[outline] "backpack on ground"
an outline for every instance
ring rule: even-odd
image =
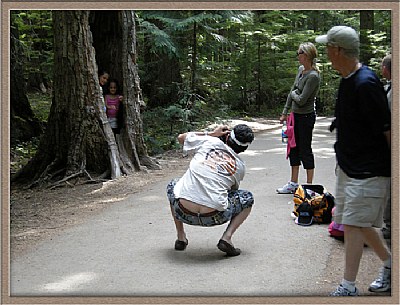
[[[326,191],[322,185],[312,185],[307,184],[305,185],[299,185],[295,192],[293,200],[294,204],[294,208],[293,213],[298,218],[300,214],[298,210],[302,203],[307,202],[311,206],[313,213],[313,222],[320,224],[327,224],[331,223],[332,219],[332,210],[334,206],[334,198],[332,194]]]

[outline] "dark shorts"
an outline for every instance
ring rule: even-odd
[[[167,185],[167,196],[171,206],[174,210],[176,219],[182,222],[190,225],[203,226],[207,227],[224,224],[242,212],[244,209],[252,207],[254,200],[253,194],[249,191],[241,190],[229,191],[228,196],[228,208],[224,211],[220,211],[204,214],[194,214],[181,208],[179,202],[179,198],[175,198],[174,191],[174,187],[179,179],[174,179]]]

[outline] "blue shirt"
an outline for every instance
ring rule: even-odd
[[[380,81],[375,73],[369,68],[363,65],[358,71],[348,78],[342,78],[339,88],[335,111],[337,132],[337,140],[335,144],[335,150],[338,163],[344,172],[350,177],[360,179],[378,176],[391,176],[391,166],[390,149],[383,132],[390,130],[391,120],[386,94]]]

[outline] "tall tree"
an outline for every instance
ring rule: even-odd
[[[122,43],[118,46],[105,48],[111,53],[116,47],[122,55],[120,66],[116,70],[122,71],[124,94],[124,108],[125,126],[118,137],[114,137],[104,110],[104,102],[98,81],[98,70],[89,23],[90,11],[54,11],[53,25],[55,38],[54,45],[55,62],[54,73],[54,94],[46,132],[40,143],[38,152],[28,165],[19,172],[14,179],[33,181],[33,185],[44,183],[59,183],[83,176],[93,182],[92,173],[100,174],[109,171],[112,178],[131,173],[135,170],[141,170],[143,166],[158,168],[158,166],[147,154],[143,138],[142,123],[140,116],[140,107],[141,93],[136,64],[135,31],[134,16],[132,11],[119,11],[116,16],[111,14],[110,17],[115,17],[122,34]]]

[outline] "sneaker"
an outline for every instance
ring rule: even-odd
[[[277,189],[277,193],[282,194],[294,194],[298,186],[298,183],[296,183],[289,181],[287,184],[282,187]]]
[[[391,239],[391,231],[390,227],[388,228],[389,227],[385,227],[381,229],[383,237],[385,238],[383,239]]]
[[[340,284],[336,289],[335,291],[331,292],[329,296],[358,296],[358,290],[355,286],[355,290],[353,292],[349,290]]]
[[[370,285],[368,290],[371,292],[387,292],[391,290],[391,268],[382,267],[380,270],[379,275]]]

